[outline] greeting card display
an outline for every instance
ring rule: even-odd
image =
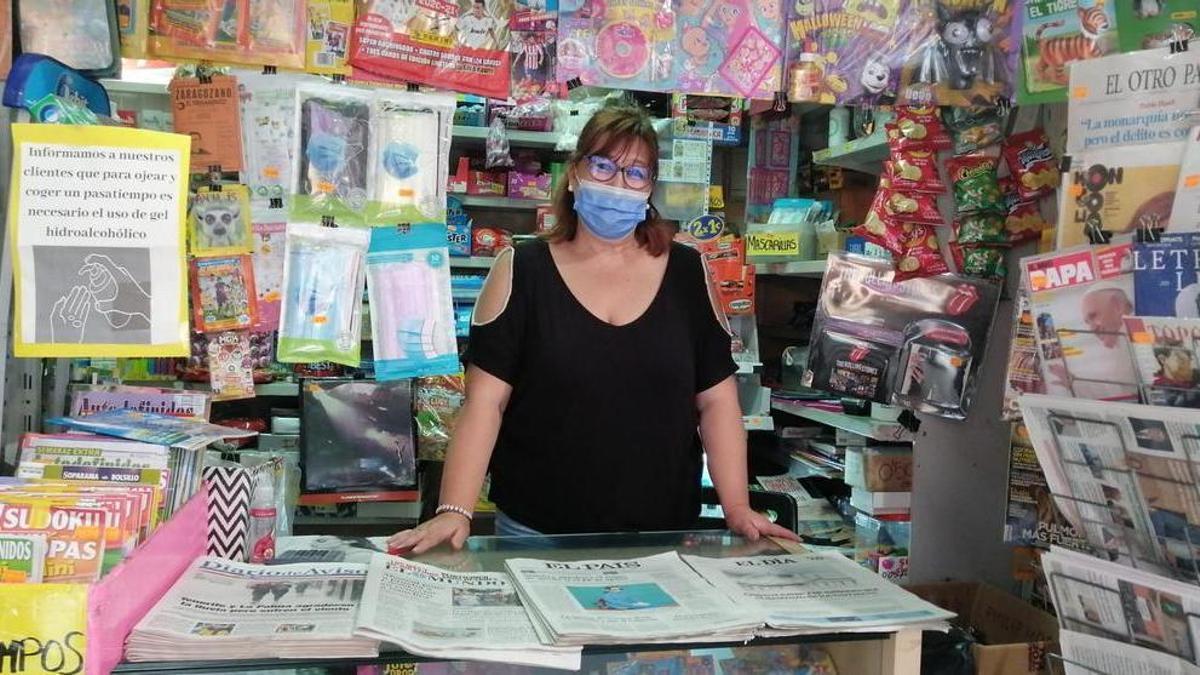
[[[889,262],[839,252],[829,257],[813,328],[809,361],[801,384],[832,393],[897,405],[953,419],[965,418],[975,390],[974,376],[982,357],[999,297],[999,287],[986,281],[947,274],[896,281],[896,272]]]
[[[564,83],[578,77],[584,84],[617,88],[700,94],[720,94],[750,98],[771,98],[782,86],[783,11],[779,0],[721,0],[715,3],[698,0],[636,0],[626,3],[601,3],[588,0],[568,0],[561,3],[558,42],[558,80]]]

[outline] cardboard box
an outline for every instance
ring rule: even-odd
[[[928,601],[957,614],[956,622],[972,626],[981,637],[981,643],[973,647],[977,675],[1034,675],[1043,672],[1045,654],[1056,647],[1059,627],[1055,617],[1038,609],[1014,596],[990,585],[974,582],[945,582],[907,586],[908,590]]]
[[[848,485],[874,492],[906,492],[912,489],[912,453],[911,446],[899,447],[875,446],[859,447],[846,447],[845,460],[844,482]]]

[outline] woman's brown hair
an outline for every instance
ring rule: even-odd
[[[641,108],[625,105],[604,107],[588,121],[580,134],[576,148],[569,158],[569,165],[577,166],[589,155],[613,157],[612,153],[621,151],[633,143],[645,144],[648,152],[652,186],[657,177],[659,154],[657,137],[650,117]],[[569,181],[564,177],[557,186],[552,204],[556,222],[543,237],[550,241],[570,241],[575,238],[579,224],[574,207],[574,194],[567,189]],[[651,202],[645,220],[638,224],[635,230],[635,237],[638,243],[655,257],[667,252],[678,225],[663,219]]]

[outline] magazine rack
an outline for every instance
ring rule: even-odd
[[[125,639],[136,624],[170,588],[193,560],[204,554],[206,546],[207,491],[202,488],[140,547],[96,584],[17,584],[0,586],[0,659],[24,659],[28,670],[13,667],[13,672],[82,672],[86,675],[103,675],[112,671],[122,658]],[[37,649],[29,649],[30,640],[36,640]]]

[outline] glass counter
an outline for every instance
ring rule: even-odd
[[[821,657],[832,659],[841,675],[919,674],[920,631],[906,630],[895,633],[837,633],[754,640],[747,645],[742,643],[621,645],[585,647],[581,672],[602,675],[650,674],[657,675],[720,675],[724,673],[781,673],[804,672],[805,660],[819,666]],[[467,572],[504,571],[504,560],[517,557],[565,561],[632,558],[667,552],[713,557],[781,555],[804,550],[793,543],[765,539],[755,542],[721,531],[565,535],[537,537],[471,537],[460,552],[443,547],[412,559],[449,570]],[[476,673],[504,675],[565,672],[547,669],[468,662],[453,662],[410,655],[384,643],[378,657],[354,659],[309,659],[292,661],[276,659],[121,663],[115,673],[268,673],[373,675],[380,674],[442,675]],[[330,536],[311,536],[280,539],[277,562],[365,562],[371,554],[385,550],[385,538],[353,538]]]

